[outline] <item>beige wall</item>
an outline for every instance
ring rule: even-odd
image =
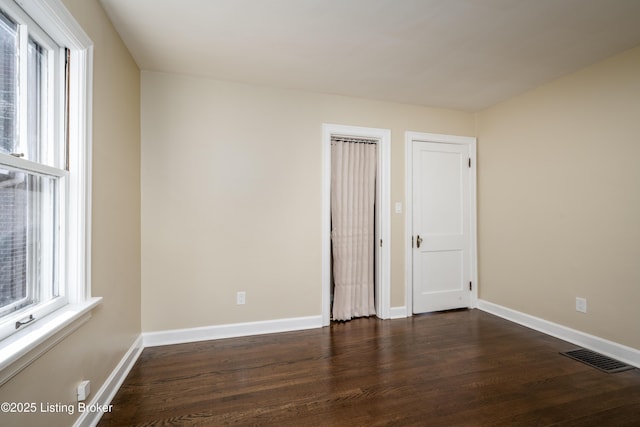
[[[83,379],[91,380],[92,398],[140,333],[140,122],[139,115],[140,72],[96,0],[64,0],[67,7],[94,42],[93,133],[92,279],[93,295],[103,297],[103,304],[96,309],[88,322],[15,377],[0,388],[0,401],[44,402],[69,404],[76,402],[75,387]],[[18,425],[69,426],[77,416],[77,412],[74,416],[48,414],[12,416],[0,414],[2,426]]]
[[[151,72],[142,72],[142,304],[143,332],[314,315],[321,314],[321,132],[323,123],[329,123],[392,129],[391,202],[404,201],[404,132],[408,130],[472,136],[475,123],[472,114],[343,97],[282,90]],[[404,214],[390,213],[392,232],[392,306],[404,306]],[[238,290],[246,291],[246,305],[236,306],[235,297]]]
[[[404,201],[404,134],[405,130],[478,136],[480,298],[640,349],[639,323],[640,273],[636,265],[640,255],[640,168],[636,167],[640,154],[640,47],[473,115],[461,112],[267,88],[151,72],[140,73],[96,0],[64,0],[95,43],[94,105],[93,252],[93,294],[105,298],[89,322],[0,388],[0,401],[75,402],[74,387],[81,379],[90,379],[95,393],[140,332],[316,315],[321,313],[321,123],[388,128],[392,131],[392,202]],[[392,229],[392,306],[404,305],[404,214],[390,213]],[[76,416],[52,415],[9,417],[3,414],[2,425],[69,425]],[[575,296],[588,298],[588,314],[574,311]],[[239,290],[247,291],[247,305],[237,307],[234,294]]]
[[[640,141],[640,51],[639,47],[507,101],[478,114],[479,250],[480,298],[639,349],[640,301]],[[584,314],[575,312],[575,296],[588,298],[588,312]]]

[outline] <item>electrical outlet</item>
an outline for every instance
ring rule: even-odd
[[[238,291],[237,294],[237,305],[241,305],[245,304],[246,298],[246,292],[244,291]]]
[[[77,387],[77,400],[80,402],[86,400],[90,393],[90,382],[89,380],[85,380],[80,383]]]
[[[586,298],[576,297],[576,311],[584,313],[588,312],[587,311],[587,302]]]

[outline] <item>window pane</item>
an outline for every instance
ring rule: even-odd
[[[55,225],[57,221],[56,196],[57,179],[22,172],[0,169],[0,317],[30,305],[48,300],[58,295],[56,263],[54,257],[57,240]]]
[[[37,43],[33,39],[29,38],[28,43],[28,63],[27,67],[28,79],[28,99],[27,103],[28,115],[27,121],[28,127],[28,134],[25,158],[33,161],[45,163],[53,166],[53,162],[47,156],[52,153],[47,153],[47,141],[43,138],[46,134],[44,127],[46,122],[45,112],[47,91],[46,88],[46,51]]]
[[[7,153],[11,153],[15,152],[17,140],[17,129],[18,123],[17,119],[18,93],[18,48],[17,25],[0,12],[0,152]]]

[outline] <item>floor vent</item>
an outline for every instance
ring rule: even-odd
[[[586,364],[607,373],[615,373],[633,369],[634,367],[619,361],[586,349],[578,349],[559,353]]]

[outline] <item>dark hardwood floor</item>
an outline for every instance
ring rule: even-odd
[[[485,426],[640,426],[640,370],[607,374],[559,354],[576,346],[477,310],[464,310],[394,320],[360,319],[322,329],[158,347],[145,349],[113,401],[113,412],[105,415],[98,426],[213,425],[336,426]]]

